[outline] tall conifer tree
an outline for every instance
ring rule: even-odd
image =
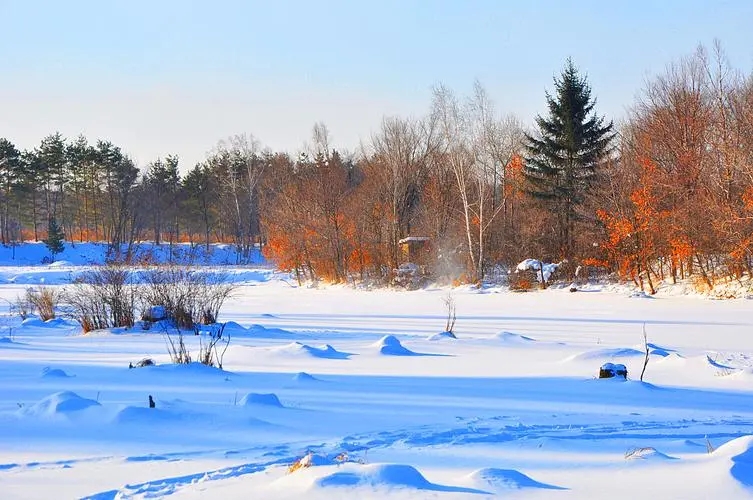
[[[527,156],[524,172],[529,184],[528,193],[545,202],[545,206],[556,216],[558,251],[566,258],[572,257],[574,248],[574,224],[576,220],[576,207],[583,202],[586,192],[593,184],[598,167],[610,151],[610,144],[615,135],[612,122],[606,123],[603,117],[598,117],[594,112],[595,101],[591,96],[591,89],[585,76],[580,75],[572,60],[568,59],[560,77],[555,79],[555,96],[546,93],[548,112],[547,117],[537,116],[536,121],[538,133],[534,135],[527,134]]]

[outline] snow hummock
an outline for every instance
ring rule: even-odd
[[[321,380],[306,372],[300,372],[296,374],[295,374],[293,378],[295,382],[303,383],[312,382],[318,382]]]
[[[339,466],[315,466],[299,470],[279,480],[278,487],[292,486],[296,483],[305,485],[303,491],[310,493],[334,488],[350,490],[354,488],[364,488],[363,492],[379,492],[377,497],[381,498],[391,496],[390,494],[399,491],[409,492],[413,495],[423,492],[436,492],[484,494],[489,492],[462,486],[444,485],[431,482],[415,467],[407,464],[385,463],[364,464],[352,463],[345,463]],[[327,491],[327,496],[335,495],[339,497],[337,493]]]
[[[564,488],[539,482],[526,475],[514,469],[483,468],[475,471],[465,477],[465,483],[483,490],[490,490],[496,493],[500,493],[506,490],[535,489],[544,489],[563,490]]]
[[[275,393],[249,393],[244,395],[239,402],[240,406],[266,406],[282,408],[284,407]]]
[[[568,360],[587,360],[585,361],[596,360],[622,358],[645,356],[645,353],[633,348],[624,348],[606,348],[586,351],[570,357]]]
[[[426,340],[435,341],[450,339],[453,340],[457,339],[457,337],[453,332],[449,331],[444,331],[442,332],[430,335]]]
[[[731,462],[730,473],[733,478],[743,485],[749,488],[753,487],[753,435],[749,435],[734,439],[724,444],[718,448],[712,453],[712,457],[728,460]]]
[[[298,342],[292,342],[292,343],[279,347],[273,348],[272,351],[278,355],[301,356],[326,359],[348,359],[352,354],[338,351],[330,345],[326,344],[318,347],[312,346]]]
[[[371,487],[380,486],[399,487],[407,487],[417,489],[432,489],[431,484],[416,468],[409,465],[395,464],[371,464],[367,465],[353,465],[336,472],[321,477],[316,480],[315,484],[322,487],[367,485]]]
[[[61,414],[68,414],[84,410],[93,406],[100,406],[100,403],[91,399],[84,398],[73,392],[69,391],[62,391],[50,395],[44,398],[29,408],[24,409],[24,413],[28,415],[39,416],[51,416]]]
[[[412,356],[418,354],[403,346],[399,339],[393,335],[386,335],[371,346],[376,349],[377,349],[380,354],[391,356]]]
[[[67,378],[72,376],[68,374],[63,370],[61,369],[54,369],[50,367],[45,367],[42,371],[42,378]]]
[[[508,344],[519,345],[524,345],[536,342],[536,340],[530,337],[506,331],[503,331],[496,334],[495,337],[504,343]]]

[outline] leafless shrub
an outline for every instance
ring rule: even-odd
[[[189,352],[184,340],[183,333],[180,329],[176,329],[175,339],[166,328],[164,333],[167,349],[172,363],[177,364],[189,364],[192,360]]]
[[[206,341],[200,336],[200,345],[199,362],[208,366],[216,366],[220,369],[223,369],[223,359],[229,345],[230,341],[229,335],[224,334],[225,325],[224,323],[216,329],[212,328],[209,332],[209,337]],[[218,345],[222,346],[221,351],[218,347]]]
[[[134,323],[134,314],[137,296],[137,292],[134,286],[129,282],[130,274],[127,269],[117,266],[107,266],[95,271],[90,271],[80,276],[66,292],[64,300],[74,318],[78,321],[85,333],[93,330],[114,327],[132,327]]]
[[[454,326],[456,321],[456,306],[454,298],[450,293],[443,299],[443,301],[447,309],[447,318],[446,322],[445,331],[448,332],[453,333]]]
[[[210,324],[215,323],[220,309],[224,302],[231,294],[235,287],[224,273],[213,273],[192,270],[184,267],[171,266],[151,269],[144,272],[142,278],[145,288],[142,295],[142,302],[145,307],[158,305],[164,307],[168,315],[178,328],[193,329],[196,324]]]
[[[20,316],[22,320],[26,319],[30,316],[36,311],[36,306],[29,300],[28,293],[20,295],[16,298],[15,302],[10,305],[10,310]]]
[[[33,305],[31,306],[38,311],[40,318],[44,321],[56,318],[56,308],[60,302],[61,296],[60,292],[52,288],[39,286],[39,287],[26,289],[25,303]]]
[[[644,344],[645,352],[644,362],[640,377],[640,381],[643,381],[644,374],[649,361],[649,348],[647,340],[647,336],[644,322],[642,331]]]

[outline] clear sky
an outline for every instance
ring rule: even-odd
[[[377,128],[384,115],[420,116],[429,109],[432,87],[441,82],[463,95],[469,92],[476,78],[486,87],[500,113],[515,113],[525,124],[544,111],[544,92],[569,55],[588,76],[602,114],[619,120],[649,77],[663,70],[667,64],[693,52],[699,43],[709,46],[718,37],[734,66],[750,75],[753,68],[753,0],[599,0],[488,0],[340,0],[193,1],[189,0],[0,0],[0,110],[0,134],[23,148],[32,148],[46,135],[58,130],[69,138],[84,133],[91,141],[101,138],[116,142],[142,166],[160,155],[179,154],[186,168],[201,160],[219,140],[235,133],[250,133],[274,150],[298,151],[310,137],[313,124],[320,120],[329,127],[335,147],[353,150]]]

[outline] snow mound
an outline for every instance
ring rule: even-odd
[[[290,338],[292,335],[292,333],[286,330],[278,328],[269,328],[256,324],[252,324],[249,328],[245,329],[246,333],[255,337],[270,338]],[[242,326],[238,325],[240,328],[244,328]]]
[[[239,403],[242,406],[265,406],[281,408],[284,407],[275,393],[249,393],[242,397]]]
[[[228,334],[232,336],[238,336],[262,338],[273,339],[289,339],[294,335],[289,331],[277,328],[268,328],[258,324],[253,324],[247,327],[233,321],[224,322],[223,334]],[[217,330],[217,326],[210,325],[202,328],[206,331]]]
[[[647,343],[648,348],[651,355],[655,355],[663,357],[667,357],[671,354],[677,353],[678,352],[674,349],[663,347],[653,343]],[[642,345],[641,348],[645,349]]]
[[[568,360],[579,361],[588,361],[621,358],[645,356],[645,352],[632,348],[603,348],[605,349],[600,349],[588,351],[569,357]]]
[[[160,407],[170,406],[167,402],[157,401],[157,408],[150,408],[146,406],[126,406],[118,411],[113,418],[113,422],[119,424],[130,424],[139,426],[164,424],[173,425],[176,423],[191,422],[205,422],[204,416],[183,408],[177,409],[165,409]],[[145,405],[148,401],[144,400]]]
[[[628,296],[631,298],[640,298],[651,299],[655,298],[644,291],[637,290],[639,291],[634,291]]]
[[[506,331],[503,331],[495,335],[495,338],[507,344],[516,345],[524,345],[529,344],[536,341],[535,339],[525,336]]]
[[[753,435],[749,435],[734,439],[717,448],[712,454],[713,457],[718,457],[723,460],[727,459],[731,461],[730,473],[732,477],[747,487],[753,487]]]
[[[347,359],[353,354],[338,351],[328,344],[318,347],[311,346],[297,342],[292,342],[292,343],[279,347],[273,348],[271,349],[275,352],[286,355],[301,356],[328,359]]]
[[[294,374],[293,380],[296,382],[304,383],[309,382],[320,382],[321,380],[305,372],[300,372],[295,375]]]
[[[516,470],[512,469],[483,468],[473,472],[464,478],[464,482],[481,489],[491,490],[498,492],[505,490],[516,490],[532,488],[561,490],[566,488],[560,487],[539,482],[524,474]]]
[[[229,372],[194,361],[187,364],[163,364],[146,366],[138,370],[129,370],[135,374],[140,373],[150,372],[159,373],[178,374],[182,376],[187,375],[195,376],[216,375],[226,376],[230,374]]]
[[[113,420],[115,423],[141,423],[146,422],[153,423],[157,421],[172,421],[176,420],[169,413],[157,408],[150,408],[131,406],[126,406],[117,412]]]
[[[384,487],[398,487],[427,490],[437,489],[417,469],[409,465],[393,464],[352,465],[348,464],[338,471],[318,478],[314,481],[314,485],[321,487],[351,487],[355,486]]]
[[[401,343],[398,338],[393,335],[386,335],[377,342],[371,345],[372,347],[378,350],[380,354],[392,356],[411,356],[418,354],[404,347]]]
[[[224,323],[224,332],[246,332],[248,329],[245,327],[236,322],[232,321],[229,321]]]
[[[52,268],[67,267],[73,266],[74,265],[70,262],[65,260],[60,260],[49,264],[48,267]]]
[[[663,359],[659,360],[660,363],[670,365],[674,364],[681,365],[685,364],[688,360],[686,358],[678,353],[674,352],[670,352],[667,356],[663,357]]]
[[[66,414],[81,411],[93,406],[101,406],[97,401],[81,397],[75,393],[70,391],[63,391],[47,396],[32,406],[25,410],[25,414],[36,416],[49,416],[61,414]]]
[[[78,324],[69,322],[62,318],[57,318],[51,319],[44,321],[39,318],[33,317],[29,317],[21,322],[21,328],[29,328],[38,327],[51,328],[68,327],[73,326]]]
[[[45,367],[42,371],[42,378],[67,378],[72,376],[68,374],[64,370],[60,369],[53,369],[49,367]]]
[[[427,340],[434,341],[436,341],[448,339],[457,339],[457,336],[452,332],[448,331],[444,331],[439,333],[431,335],[427,338]]]
[[[641,448],[630,449],[625,455],[625,460],[675,460],[678,458],[669,456],[659,451],[652,447],[645,447]]]

